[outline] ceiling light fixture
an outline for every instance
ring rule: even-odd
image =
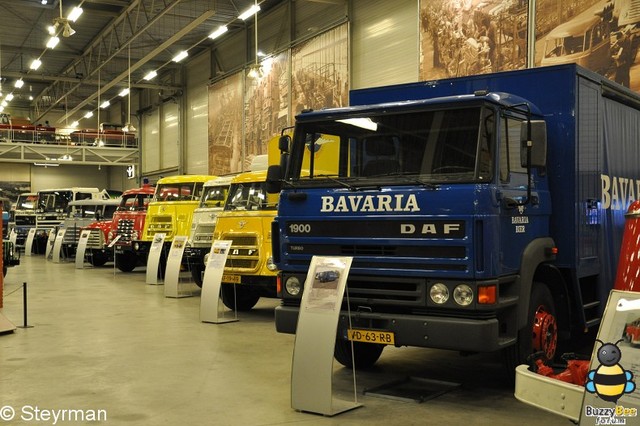
[[[77,6],[72,9],[67,18],[69,21],[74,22],[82,15],[83,11],[84,10],[80,7]]]
[[[93,112],[91,111],[87,112],[84,116],[84,118],[88,118],[87,119],[92,117],[93,116]]]
[[[54,49],[58,44],[60,40],[59,39],[57,36],[51,36],[46,45],[47,48]]]
[[[207,36],[211,39],[215,39],[217,38],[228,31],[228,27],[224,25],[222,25],[218,27],[219,28]]]
[[[147,81],[151,80],[157,76],[157,71],[153,70],[149,72],[142,78]]]
[[[13,100],[14,96],[13,93],[10,93],[5,97],[6,101],[10,101]]]
[[[71,123],[72,124],[69,126],[73,128],[78,127],[79,123],[78,121],[75,121]]]
[[[172,60],[174,62],[179,62],[187,57],[188,57],[188,52],[185,50],[183,50],[175,56],[174,57]]]
[[[20,79],[16,80],[14,84],[16,88],[20,89],[21,88],[24,86],[24,82],[21,77]]]
[[[242,20],[246,20],[255,14],[260,10],[260,6],[259,5],[255,4],[238,16],[238,19]]]
[[[41,60],[37,59],[34,59],[30,65],[30,69],[35,70],[37,70],[42,64]]]
[[[109,107],[110,106],[110,102],[109,100],[105,100],[101,105],[100,103],[100,108],[105,109]]]
[[[128,95],[130,91],[129,88],[125,88],[121,90],[119,94],[120,97],[124,97]]]

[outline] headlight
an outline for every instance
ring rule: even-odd
[[[131,239],[135,240],[139,239],[139,235],[138,231],[133,231],[131,235]]]
[[[109,231],[108,234],[108,240],[112,240],[114,237],[115,236],[113,231]]]
[[[267,262],[267,269],[270,271],[276,271],[277,269],[277,267],[273,261],[273,257],[268,257]]]
[[[432,301],[437,304],[442,304],[446,303],[449,298],[449,291],[445,284],[437,283],[431,287],[430,292],[430,296]]]
[[[462,306],[466,306],[470,305],[473,301],[473,291],[471,287],[465,284],[461,284],[456,286],[454,290],[453,296],[456,303]]]
[[[138,251],[140,247],[139,242],[138,244],[137,242],[133,244],[133,247],[135,251]]]
[[[290,277],[286,279],[285,288],[286,290],[290,295],[295,296],[299,294],[301,290],[301,285],[300,280],[296,277]]]

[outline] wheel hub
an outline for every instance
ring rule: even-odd
[[[557,326],[555,316],[547,311],[544,306],[539,306],[535,313],[533,324],[533,348],[534,352],[542,351],[547,359],[550,360],[554,358],[557,344]]]

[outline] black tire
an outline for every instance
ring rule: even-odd
[[[190,266],[190,270],[192,278],[195,283],[198,287],[202,288],[203,280],[202,272],[204,271],[204,265],[195,264],[191,264]]]
[[[510,373],[515,374],[515,369],[518,365],[527,363],[527,358],[533,353],[543,351],[541,359],[545,362],[553,360],[558,343],[557,338],[558,334],[556,318],[556,311],[552,294],[546,285],[535,281],[533,284],[529,305],[527,326],[518,332],[518,343],[504,350],[505,358],[505,364]],[[548,332],[540,336],[536,336],[534,332],[534,328],[540,317],[542,315],[549,320],[554,322],[548,326]],[[543,344],[534,345],[534,339]],[[543,346],[537,348],[534,346]]]
[[[372,367],[380,357],[385,345],[359,342],[353,342],[353,348],[355,364],[356,368],[361,369],[367,369]],[[348,368],[353,368],[353,362],[351,352],[351,342],[343,339],[336,339],[336,342],[334,352],[334,357],[339,363]]]
[[[108,255],[105,253],[100,251],[96,251],[94,250],[89,254],[88,259],[89,262],[92,266],[97,267],[103,266],[108,260]]]
[[[261,295],[254,289],[242,285],[222,284],[221,289],[221,294],[224,305],[230,309],[240,311],[249,311],[256,305]],[[234,298],[234,286],[236,288],[235,301]]]
[[[134,270],[137,265],[137,257],[134,253],[126,252],[122,254],[115,254],[115,260],[116,266],[120,271],[125,272],[130,272]]]

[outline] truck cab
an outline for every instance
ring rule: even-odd
[[[184,253],[183,260],[187,265],[196,284],[201,288],[205,264],[204,259],[205,255],[209,252],[213,241],[213,237],[218,215],[223,211],[229,189],[233,176],[220,176],[221,177],[205,182],[202,196],[198,208],[194,210],[190,236]]]
[[[16,236],[16,243],[17,249],[23,248],[26,240],[29,229],[36,227],[36,209],[38,201],[38,197],[37,193],[29,192],[31,193],[22,193],[18,196],[10,223],[9,224],[9,231],[15,230]],[[38,251],[34,246],[34,250]]]
[[[64,220],[61,226],[66,230],[62,242],[62,249],[66,257],[71,257],[75,255],[81,232],[86,227],[98,221],[112,220],[113,215],[120,203],[120,199],[88,199],[84,200],[69,202],[67,207],[68,215]],[[92,243],[90,238],[88,245]],[[94,238],[97,235],[93,234]]]
[[[251,309],[258,301],[260,297],[276,297],[277,269],[273,261],[271,242],[271,223],[277,213],[278,194],[268,194],[266,188],[266,177],[267,171],[259,171],[242,173],[233,178],[223,211],[218,214],[218,221],[215,228],[214,240],[232,240],[223,275],[221,291],[223,303],[230,308],[242,311]]]
[[[203,193],[204,183],[217,177],[216,176],[206,175],[182,175],[162,178],[157,182],[153,198],[149,203],[142,233],[138,240],[134,240],[130,250],[122,253],[120,266],[129,266],[131,271],[138,264],[146,264],[151,244],[156,234],[165,233],[165,243],[164,252],[168,250],[175,235],[189,236],[190,232],[193,213],[198,206]]]

